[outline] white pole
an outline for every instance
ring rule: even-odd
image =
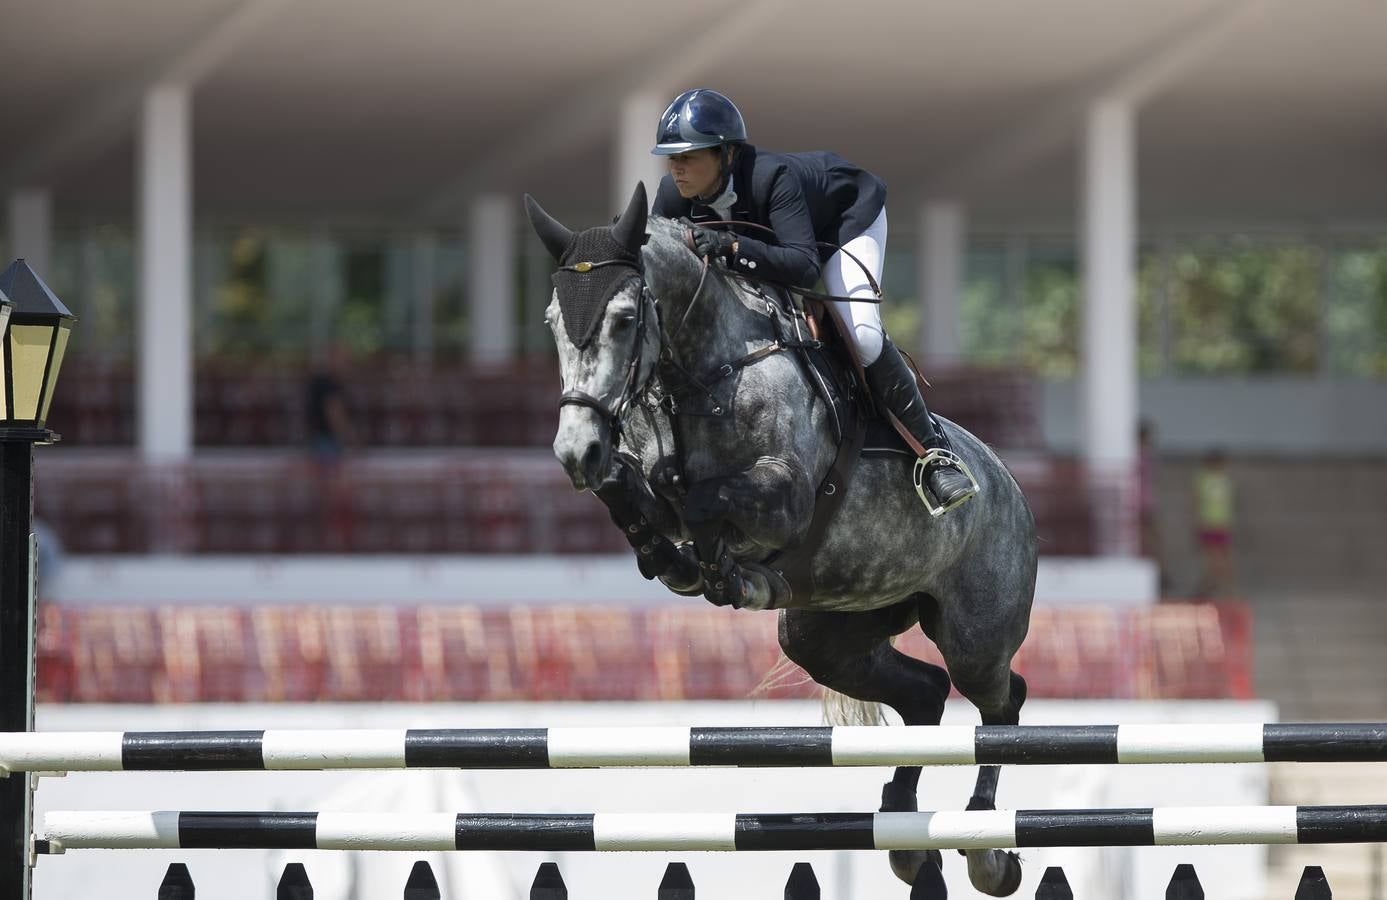
[[[33,270],[46,280],[52,280],[51,264],[51,194],[47,189],[28,188],[14,191],[9,197],[9,258],[24,258]]]
[[[1132,478],[1135,470],[1138,405],[1135,263],[1136,247],[1135,112],[1129,103],[1102,99],[1091,106],[1084,120],[1082,167],[1081,171],[1083,322],[1081,351],[1083,444],[1086,460],[1095,479],[1117,486],[1119,527],[1111,532],[1115,540],[1104,550],[1121,555],[1135,553],[1137,536],[1132,525]]]
[[[192,211],[191,184],[191,96],[186,85],[162,84],[150,88],[143,99],[138,162],[140,272],[138,366],[138,443],[141,456],[148,461],[181,461],[191,456],[193,439],[191,311]]]
[[[516,198],[510,195],[489,194],[476,197],[472,204],[469,224],[467,265],[469,289],[469,346],[472,360],[483,364],[507,362],[515,357],[517,348],[517,261]]]
[[[663,158],[650,154],[661,114],[671,98],[651,92],[636,92],[625,97],[620,107],[611,194],[611,214],[615,215],[625,209],[638,182],[644,183],[649,201],[653,202],[658,185],[666,170]]]
[[[924,204],[919,213],[919,244],[918,248],[920,297],[922,305],[920,346],[924,349],[926,361],[933,367],[957,364],[961,357],[960,334],[960,316],[966,254],[966,222],[963,208],[959,203],[935,201]]]

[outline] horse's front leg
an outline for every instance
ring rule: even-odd
[[[806,525],[813,511],[813,489],[801,469],[778,457],[762,457],[741,472],[700,481],[690,486],[682,515],[695,540],[704,574],[704,596],[714,604],[756,609],[775,608],[789,599],[789,588],[778,574],[754,563],[737,562],[723,535],[725,526],[731,526],[764,549],[779,549],[792,543]]]
[[[674,543],[667,535],[679,533],[679,519],[668,503],[653,492],[634,460],[623,454],[615,457],[609,477],[593,491],[608,509],[612,519],[636,554],[639,570],[646,579],[660,578],[672,591],[685,594],[697,594],[701,588],[701,574],[692,549]]]

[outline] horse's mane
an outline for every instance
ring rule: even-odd
[[[649,239],[646,248],[647,253],[654,251],[681,253],[689,260],[697,260],[693,250],[689,248],[684,239],[684,231],[687,225],[679,220],[658,216],[651,216],[647,222],[646,229]],[[746,285],[740,280],[729,276],[723,266],[713,265],[709,271],[709,277],[726,290],[743,299],[751,294]],[[666,242],[672,245],[668,250],[663,249]]]

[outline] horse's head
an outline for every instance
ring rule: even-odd
[[[524,197],[528,216],[541,241],[560,266],[554,277],[555,290],[545,316],[557,346],[564,392],[560,400],[559,426],[552,448],[577,490],[598,487],[609,472],[615,440],[626,409],[653,370],[659,349],[659,334],[653,300],[645,288],[641,249],[646,237],[647,203],[644,185],[638,185],[626,210],[614,224],[574,233],[545,212],[531,196]]]

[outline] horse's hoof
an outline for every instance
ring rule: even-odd
[[[1022,871],[1019,856],[1012,851],[987,850],[985,851],[971,851],[966,854],[970,882],[977,890],[990,896],[1001,897],[1010,896],[1018,890],[1022,879]]]
[[[919,808],[916,791],[892,781],[883,784],[881,812],[917,812]]]
[[[910,894],[910,900],[947,900],[948,893],[939,864],[941,858],[938,851],[927,851],[936,858],[928,861],[918,869]]]
[[[909,885],[913,885],[920,880],[922,870],[931,868],[938,872],[943,866],[943,859],[938,850],[890,850],[886,857],[890,862],[890,873]],[[925,894],[932,898],[936,894]]]

